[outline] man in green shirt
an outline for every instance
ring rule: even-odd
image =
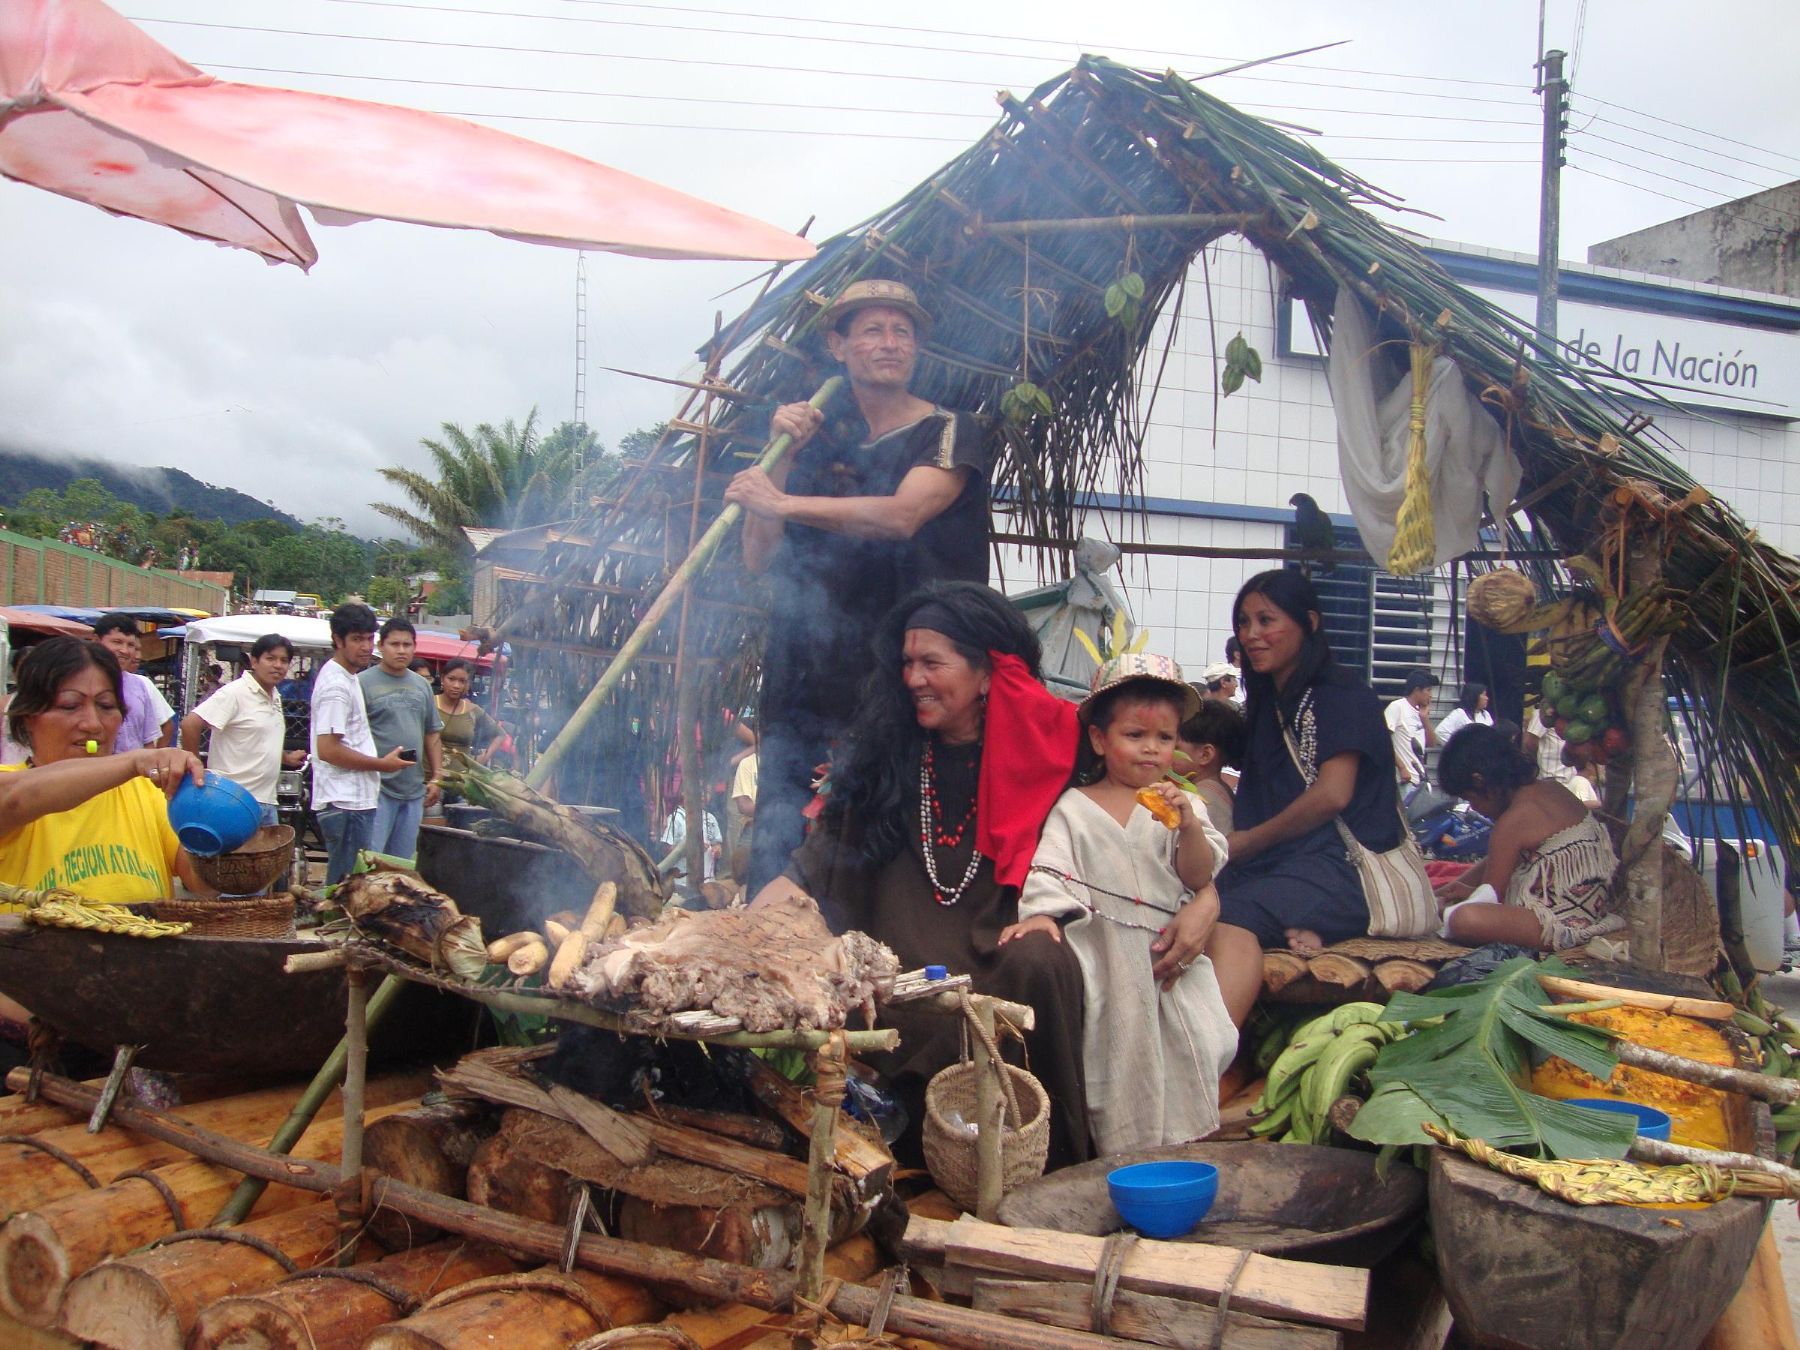
[[[382,775],[371,849],[390,856],[409,859],[416,856],[417,835],[425,808],[438,802],[440,789],[442,723],[430,683],[409,668],[415,653],[416,629],[406,619],[392,618],[380,629],[377,664],[359,674],[371,731],[379,752],[397,749],[411,757],[403,769]]]

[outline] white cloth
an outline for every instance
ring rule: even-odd
[[[709,810],[703,814],[703,881],[712,881],[715,875],[717,850],[724,840],[716,816]],[[661,842],[668,847],[679,850],[685,843],[686,826],[685,807],[678,806],[666,825]],[[685,876],[685,864],[679,856],[670,874],[677,877]]]
[[[1423,754],[1426,746],[1426,734],[1423,716],[1405,697],[1393,699],[1384,709],[1384,720],[1390,732],[1396,763],[1396,774],[1402,783],[1417,785],[1424,782]]]
[[[1438,722],[1436,729],[1437,738],[1440,745],[1446,744],[1453,735],[1468,725],[1475,724],[1493,726],[1494,720],[1490,711],[1484,709],[1472,715],[1459,705]]]
[[[753,752],[738,764],[734,777],[730,794],[732,798],[746,797],[754,804],[756,799],[759,773],[759,753]]]
[[[1206,1135],[1219,1126],[1218,1081],[1236,1054],[1238,1036],[1224,1004],[1212,963],[1202,954],[1166,993],[1153,981],[1151,943],[1190,895],[1174,871],[1176,835],[1138,805],[1123,828],[1081,789],[1065,791],[1046,821],[1018,906],[1021,919],[1043,915],[1063,922],[1063,938],[1077,958],[1084,981],[1083,1059],[1091,1131],[1100,1154],[1180,1143]],[[1218,870],[1226,861],[1226,841],[1201,816]],[[1077,878],[1074,883],[1035,869],[1041,865]]]
[[[356,677],[335,659],[324,662],[315,677],[311,700],[311,747],[313,759],[312,804],[315,810],[331,807],[347,810],[375,810],[380,792],[380,772],[347,770],[327,763],[317,752],[320,734],[335,733],[346,747],[372,757],[376,752],[361,687]]]
[[[1538,710],[1534,708],[1529,715],[1525,731],[1538,739],[1537,760],[1539,777],[1561,783],[1590,808],[1599,805],[1598,797],[1591,783],[1576,769],[1564,763],[1562,757],[1565,741],[1554,729],[1544,723]]]
[[[246,788],[259,803],[277,804],[278,784],[286,726],[279,693],[264,689],[248,671],[197,705],[193,710],[212,730],[207,762],[210,769]]]
[[[1412,391],[1410,373],[1385,391],[1376,389],[1375,378],[1388,376],[1387,349],[1375,350],[1375,327],[1360,300],[1340,285],[1332,317],[1328,378],[1336,415],[1342,484],[1363,543],[1379,565],[1390,556],[1405,490]],[[1441,564],[1479,546],[1484,490],[1498,519],[1516,497],[1522,470],[1507,444],[1502,426],[1467,386],[1459,368],[1447,358],[1438,357],[1430,374],[1425,411],[1426,455],[1435,532],[1435,562]]]

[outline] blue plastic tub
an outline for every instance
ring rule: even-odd
[[[168,819],[183,847],[195,855],[210,856],[233,851],[249,841],[261,824],[261,807],[250,793],[240,785],[213,772],[207,772],[203,789],[186,778],[168,802]]]
[[[1631,1101],[1607,1098],[1568,1099],[1568,1104],[1632,1117],[1637,1121],[1639,1138],[1666,1142],[1670,1139],[1671,1117],[1659,1109]]]
[[[1114,1206],[1122,1219],[1142,1235],[1153,1238],[1177,1238],[1191,1231],[1207,1215],[1217,1195],[1219,1171],[1215,1165],[1196,1161],[1172,1160],[1141,1163],[1118,1168],[1108,1174],[1108,1191]]]

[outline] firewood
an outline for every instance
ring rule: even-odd
[[[758,1187],[758,1195],[722,1205],[663,1203],[633,1195],[622,1196],[617,1224],[619,1237],[762,1269],[783,1269],[791,1266],[802,1239],[804,1225],[803,1206],[795,1199],[769,1205],[767,1194]],[[837,1244],[856,1234],[866,1223],[869,1208],[833,1197],[828,1243]]]
[[[1689,1016],[1709,1021],[1730,1021],[1735,1010],[1728,1002],[1618,988],[1603,984],[1560,977],[1540,975],[1539,982],[1546,992],[1584,1001],[1615,998],[1625,1005]]]
[[[1266,994],[1276,994],[1307,973],[1306,961],[1294,952],[1283,950],[1263,952],[1263,988]]]
[[[474,1347],[506,1346],[508,1350],[556,1350],[609,1328],[650,1320],[659,1316],[663,1308],[641,1285],[579,1269],[563,1275],[550,1266],[522,1275],[501,1275],[471,1282],[438,1296],[424,1309],[403,1320],[378,1327],[363,1343],[366,1350],[463,1350]]]
[[[104,1188],[62,1197],[34,1210],[17,1212],[0,1229],[0,1309],[29,1326],[53,1326],[69,1283],[107,1257],[120,1255],[184,1226],[202,1226],[229,1197],[241,1178],[225,1167],[190,1160],[154,1170],[185,1210],[187,1224],[178,1226],[159,1190],[142,1178],[121,1179]],[[302,1137],[294,1156],[336,1162],[342,1147],[342,1121],[317,1120]],[[313,1198],[304,1191],[277,1185],[267,1189],[255,1212],[258,1217],[306,1204]]]
[[[941,1249],[947,1263],[982,1271],[1049,1279],[1090,1280],[1100,1260],[1103,1238],[1043,1230],[1006,1228],[965,1216],[952,1224],[916,1217],[908,1224],[906,1251]],[[1240,1272],[1231,1305],[1245,1312],[1360,1331],[1367,1306],[1368,1272],[1253,1254]],[[1123,1261],[1118,1288],[1215,1302],[1238,1263],[1238,1250],[1209,1244],[1145,1240],[1137,1242]]]
[[[1218,1315],[1217,1308],[1167,1297],[1116,1290],[1109,1324],[1112,1334],[1136,1341],[1182,1348],[1220,1345],[1227,1350],[1337,1350],[1344,1341],[1339,1331],[1254,1316],[1231,1309],[1222,1338],[1216,1338]],[[972,1306],[977,1310],[1004,1314],[1082,1332],[1092,1328],[1092,1285],[1060,1282],[1012,1281],[985,1278],[974,1281]]]
[[[803,1136],[809,1135],[813,1108],[804,1091],[759,1059],[752,1067],[748,1083],[752,1092],[762,1104],[772,1110]],[[885,1177],[894,1165],[892,1155],[878,1137],[872,1139],[853,1124],[841,1121],[834,1135],[834,1166],[859,1183],[873,1176]]]
[[[918,1337],[960,1350],[1103,1350],[1127,1347],[1133,1342],[1085,1331],[1064,1330],[1039,1323],[908,1296],[893,1298],[884,1327],[888,1334]],[[856,1286],[840,1286],[831,1296],[827,1305],[834,1316],[853,1324],[864,1325],[874,1315],[880,1296],[875,1290]]]
[[[780,1125],[762,1118],[733,1112],[697,1109],[658,1103],[646,1112],[654,1118],[732,1139],[749,1146],[770,1150],[781,1150],[787,1146],[788,1136]]]
[[[33,1132],[0,1128],[0,1133],[30,1134],[81,1162],[103,1185],[123,1172],[165,1165],[187,1157],[179,1147],[141,1136],[110,1122],[99,1134],[92,1134],[68,1112],[45,1106],[57,1116],[56,1127]],[[47,1153],[27,1145],[0,1145],[0,1220],[19,1210],[34,1209],[58,1198],[90,1190],[80,1174]],[[294,1101],[292,1088],[274,1088],[185,1105],[178,1110],[183,1119],[239,1138],[266,1139],[287,1115]],[[381,1107],[417,1094],[421,1085],[416,1075],[389,1075],[367,1082],[369,1104]],[[321,1113],[327,1119],[341,1114],[341,1100],[334,1096]]]
[[[792,1322],[792,1316],[740,1303],[727,1304],[672,1312],[664,1320],[664,1324],[682,1330],[707,1350],[723,1346],[742,1347],[762,1344],[762,1336],[752,1334],[755,1329],[765,1329],[771,1335],[777,1335]],[[825,1273],[827,1277],[848,1284],[868,1280],[882,1266],[881,1253],[868,1236],[858,1236],[833,1246],[825,1255]]]
[[[1377,982],[1390,993],[1416,992],[1424,988],[1435,976],[1436,970],[1426,963],[1410,959],[1397,958],[1380,961],[1374,968],[1373,973]]]
[[[401,1319],[405,1311],[368,1284],[337,1278],[312,1278],[284,1282],[255,1293],[223,1298],[207,1307],[198,1318],[188,1341],[190,1350],[357,1350],[375,1329]],[[511,1272],[517,1264],[497,1248],[452,1239],[398,1253],[356,1269],[402,1296],[424,1302],[439,1293],[470,1280]]]
[[[538,1157],[518,1152],[513,1136],[503,1125],[500,1131],[476,1148],[466,1175],[466,1199],[477,1205],[545,1223],[561,1225],[567,1216],[569,1174],[542,1162]]]
[[[497,1068],[494,1062],[475,1056],[467,1056],[453,1068],[438,1075],[444,1091],[452,1097],[471,1097],[532,1111],[576,1125],[622,1163],[646,1163],[652,1155],[651,1137],[641,1126],[607,1106],[559,1085],[545,1088],[519,1074]]]
[[[369,1168],[425,1190],[460,1198],[465,1195],[468,1167],[479,1145],[498,1129],[499,1113],[486,1104],[467,1101],[446,1101],[427,1106],[411,1107],[388,1116],[367,1128],[364,1141],[364,1165]],[[374,1213],[368,1221],[371,1233],[390,1250],[437,1241],[442,1231],[385,1210]]]
[[[194,1239],[178,1242],[103,1263],[71,1282],[62,1309],[60,1330],[76,1339],[119,1350],[181,1350],[201,1310],[226,1295],[247,1293],[272,1286],[288,1272],[271,1256],[246,1245]],[[329,1263],[337,1245],[336,1207],[328,1201],[310,1204],[248,1223],[235,1231],[269,1244],[303,1269]]]
[[[1325,951],[1307,961],[1307,969],[1312,978],[1323,984],[1339,986],[1345,989],[1360,989],[1368,983],[1371,973],[1368,963],[1341,953]]]

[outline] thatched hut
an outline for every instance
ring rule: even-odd
[[[718,507],[723,483],[760,448],[772,404],[808,396],[830,369],[812,327],[824,304],[854,278],[871,275],[908,280],[937,315],[914,388],[926,398],[987,415],[996,441],[995,484],[1018,533],[1073,545],[1091,491],[1134,493],[1142,483],[1140,401],[1160,369],[1153,316],[1187,282],[1195,256],[1221,235],[1239,234],[1279,268],[1328,343],[1339,293],[1357,298],[1385,344],[1446,357],[1497,423],[1523,471],[1514,500],[1487,503],[1494,536],[1543,560],[1585,551],[1615,570],[1666,586],[1691,617],[1667,642],[1666,677],[1702,711],[1699,741],[1786,839],[1800,839],[1800,688],[1791,654],[1800,640],[1800,564],[1763,544],[1727,504],[1708,495],[1674,463],[1652,422],[1512,316],[1470,293],[1376,213],[1403,210],[1399,202],[1295,138],[1212,97],[1191,81],[1090,57],[1022,98],[1001,95],[1002,115],[986,135],[905,197],[835,238],[701,347],[706,367],[653,455],[629,467],[619,487],[504,605],[502,625],[551,727],[582,699]],[[741,705],[755,687],[758,605],[729,542],[567,757],[558,754],[563,791],[574,799],[598,789],[614,800],[667,760],[676,724],[711,731],[703,711]],[[1048,413],[1021,407],[1019,387],[1028,383],[1047,395]]]

